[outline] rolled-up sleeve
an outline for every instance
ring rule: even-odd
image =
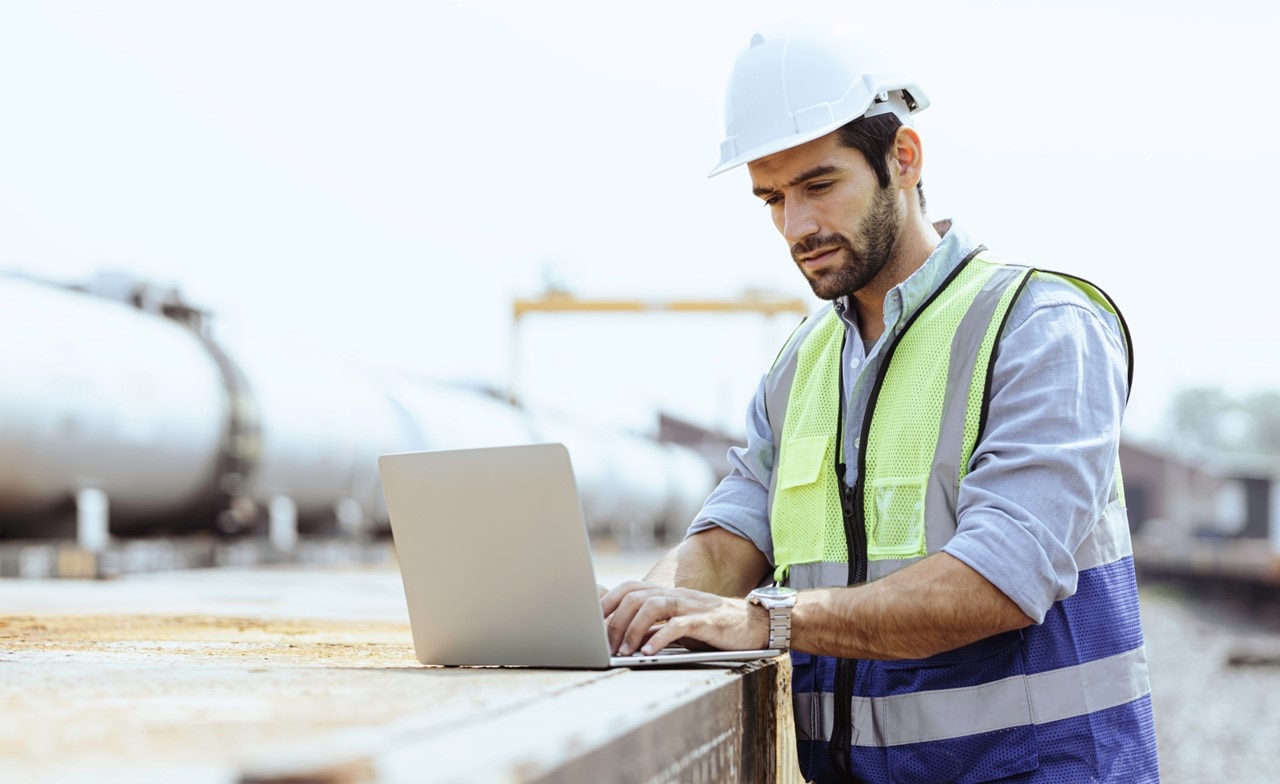
[[[773,548],[768,516],[768,487],[774,462],[775,447],[766,412],[763,378],[748,408],[746,420],[746,447],[730,447],[727,457],[731,470],[713,491],[689,528],[686,537],[718,526],[753,542],[773,565]]]
[[[1078,570],[1073,556],[1112,496],[1121,424],[1128,389],[1127,358],[1118,323],[1072,286],[1062,281],[1035,279],[1014,308],[994,364],[988,422],[958,496],[957,532],[943,550],[975,569],[1010,598],[1034,621],[1041,623],[1052,604],[1075,593]]]

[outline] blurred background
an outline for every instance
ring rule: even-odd
[[[382,452],[560,439],[570,445],[592,534],[604,546],[651,547],[677,538],[720,473],[761,373],[804,312],[818,307],[739,170],[707,181],[720,142],[722,89],[735,53],[776,4],[749,0],[621,6],[573,1],[170,3],[152,2],[4,4],[0,21],[0,576],[110,573],[226,559],[228,543],[267,542],[237,559],[285,557],[310,540],[369,541],[386,536],[386,520],[373,459]],[[1152,662],[1166,776],[1173,781],[1228,774],[1248,781],[1250,759],[1274,763],[1251,696],[1280,684],[1276,587],[1280,582],[1280,321],[1275,312],[1274,184],[1280,176],[1280,113],[1267,87],[1279,70],[1280,13],[1274,3],[954,0],[910,5],[800,2],[792,14],[856,21],[914,71],[934,103],[917,121],[926,146],[925,186],[932,218],[951,217],[1003,256],[1088,277],[1118,300],[1134,333],[1138,366],[1121,451],[1136,547],[1148,593]],[[1208,667],[1201,691],[1164,689],[1177,680],[1178,655]],[[1219,730],[1185,726],[1211,713]],[[66,541],[97,560],[67,559]]]

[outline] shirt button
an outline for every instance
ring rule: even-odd
[[[860,445],[861,443],[860,437],[855,437],[853,444],[854,447],[856,451],[856,449],[860,449]]]
[[[862,360],[856,357],[851,359],[850,364],[851,369],[856,369],[860,367]]]

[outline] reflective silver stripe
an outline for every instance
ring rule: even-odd
[[[1041,724],[1084,715],[1125,704],[1151,693],[1144,646],[1122,654],[1034,675],[1012,677],[974,687],[938,690],[878,698],[853,697],[854,746],[883,747],[963,737],[1028,724]],[[797,734],[801,739],[830,740],[834,727],[834,695],[830,693],[802,693],[793,696]]]
[[[869,572],[868,579],[872,581],[880,579],[916,562],[925,559],[922,557],[902,559],[888,559],[872,560],[868,561]]]
[[[938,552],[955,533],[958,489],[959,462],[964,450],[964,432],[968,409],[969,393],[982,342],[995,315],[1001,299],[1008,288],[1030,272],[1026,267],[998,266],[979,292],[957,327],[950,350],[947,382],[940,428],[926,490],[924,508],[927,553]]]
[[[848,582],[848,563],[814,562],[810,563],[792,565],[789,570],[788,586],[797,590],[826,587],[835,587],[846,586]]]
[[[1075,667],[1063,668],[1028,677],[1028,691],[1032,697],[1032,718],[1035,723],[1042,724],[1088,714],[1125,704],[1150,693],[1150,685],[1144,646],[1129,652]]]
[[[1110,502],[1088,536],[1077,549],[1073,555],[1078,572],[1112,563],[1133,554],[1127,513],[1122,503],[1117,499]]]
[[[819,562],[792,565],[789,570],[788,585],[797,590],[825,587],[842,587],[847,585],[848,563]],[[918,561],[923,560],[923,556],[918,558],[872,560],[868,562],[868,580],[872,581],[880,579]]]

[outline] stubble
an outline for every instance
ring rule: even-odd
[[[866,286],[877,277],[890,261],[902,224],[896,208],[893,187],[877,189],[870,211],[858,225],[856,244],[844,235],[832,233],[812,236],[794,244],[791,249],[793,257],[800,266],[800,256],[821,248],[838,248],[841,255],[840,263],[832,269],[806,276],[816,296],[825,300],[832,300],[853,294]]]

